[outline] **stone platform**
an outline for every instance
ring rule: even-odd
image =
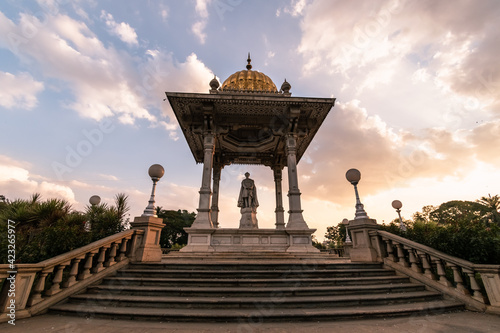
[[[209,228],[205,229],[195,228],[185,228],[189,235],[188,245],[180,250],[183,252],[281,252],[306,253],[316,253],[320,251],[312,246],[311,236],[317,229],[239,229],[223,228],[219,229]]]

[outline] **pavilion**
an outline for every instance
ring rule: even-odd
[[[297,170],[297,165],[312,140],[335,102],[335,98],[291,97],[291,86],[285,79],[279,92],[271,79],[263,73],[252,69],[250,54],[247,60],[246,69],[232,74],[220,85],[215,77],[211,80],[209,94],[193,93],[165,92],[196,162],[203,163],[203,170],[197,217],[191,227],[186,229],[189,235],[188,245],[182,250],[186,252],[198,252],[217,251],[221,252],[258,251],[316,252],[311,242],[311,236],[315,229],[310,229],[304,219],[302,212]],[[232,164],[252,164],[270,167],[274,173],[276,204],[275,214],[276,218],[276,229],[240,228],[236,229],[220,228],[218,219],[219,207],[219,184],[223,167]],[[287,167],[289,189],[288,193],[289,203],[288,220],[285,225],[282,190],[282,170]]]

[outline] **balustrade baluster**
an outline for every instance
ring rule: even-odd
[[[387,258],[392,261],[395,262],[395,257],[393,251],[394,253],[393,246],[391,240],[384,238],[383,239],[384,243],[385,241],[387,253]]]
[[[63,279],[63,272],[66,266],[70,265],[70,261],[69,261],[62,263],[57,266],[56,272],[52,281],[52,285],[50,289],[45,292],[45,295],[50,296],[54,295],[60,292],[61,290],[61,283]]]
[[[123,260],[126,256],[127,244],[129,239],[125,238],[123,238],[121,243],[119,251],[120,252],[119,256],[118,256],[116,261],[119,262]]]
[[[97,273],[103,270],[104,269],[103,264],[103,263],[105,260],[105,255],[107,248],[108,247],[104,246],[99,249],[99,255],[98,257],[96,266],[92,269],[92,273]]]
[[[78,280],[82,280],[86,278],[91,275],[91,272],[90,271],[92,267],[93,259],[94,255],[98,252],[96,250],[94,251],[92,251],[86,254],[86,260],[84,265],[83,270],[78,276]]]
[[[418,256],[419,256],[422,263],[422,266],[424,270],[424,275],[425,275],[431,279],[434,280],[436,280],[436,278],[434,274],[432,273],[431,266],[427,257],[427,255],[425,252],[417,251]]]
[[[52,268],[43,271],[39,274],[37,283],[36,284],[32,291],[32,294],[28,302],[27,306],[32,306],[42,301],[43,301],[42,293],[45,287],[45,282],[48,274],[52,272],[54,268],[53,266]]]
[[[411,269],[416,272],[419,273],[423,272],[422,271],[419,266],[418,263],[418,259],[414,252],[415,250],[412,248],[407,246],[403,247],[407,250],[408,250],[409,256],[409,260],[411,265]]]
[[[108,259],[104,264],[105,267],[109,267],[115,264],[117,264],[116,263],[115,259],[117,251],[117,243],[112,243],[109,251],[108,258]]]
[[[481,289],[479,286],[475,277],[475,272],[472,270],[467,269],[463,268],[463,272],[467,274],[470,280],[471,290],[472,288],[473,292],[472,298],[473,298],[482,303],[486,303],[486,297],[481,293]]]
[[[437,272],[437,273],[439,277],[438,282],[448,287],[452,286],[452,284],[448,281],[446,277],[446,273],[443,265],[440,258],[431,258],[434,263],[436,264]]]
[[[82,257],[78,257],[73,259],[68,279],[64,282],[63,282],[62,286],[63,288],[67,288],[75,284],[77,279],[78,270],[80,261],[86,257],[84,256]]]
[[[453,271],[454,281],[456,284],[456,289],[465,295],[469,295],[470,294],[466,287],[464,286],[462,277],[457,265],[451,263],[447,263],[447,266],[451,268]]]
[[[404,253],[403,247],[402,244],[396,243],[398,259],[398,263],[404,266],[405,267],[410,267],[410,265],[406,259]]]

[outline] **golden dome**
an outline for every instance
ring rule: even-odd
[[[268,76],[263,73],[256,71],[251,70],[252,67],[250,63],[251,61],[249,54],[247,61],[248,61],[247,67],[246,65],[247,70],[238,71],[227,78],[223,83],[220,89],[222,91],[259,92],[273,93],[277,93],[277,89],[275,84],[273,82]]]

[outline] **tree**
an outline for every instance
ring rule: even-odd
[[[186,245],[188,240],[188,235],[184,229],[191,226],[195,219],[196,215],[194,212],[190,213],[185,210],[163,210],[162,207],[157,207],[156,210],[158,217],[163,218],[165,226],[162,230],[160,238],[160,244],[162,248],[172,248],[175,244],[182,245]]]
[[[104,204],[88,207],[84,213],[73,210],[71,206],[66,200],[54,199],[42,200],[40,194],[35,194],[28,200],[18,199],[11,202],[4,200],[0,201],[0,248],[7,249],[7,236],[8,220],[15,221],[16,249],[16,263],[36,263],[83,246],[101,238],[112,235],[125,229],[127,222],[125,216],[128,211],[127,198],[124,194],[118,194],[115,199],[115,207]],[[7,263],[7,251],[2,251],[0,255],[0,263]]]
[[[0,207],[0,247],[6,250],[8,220],[15,221],[16,249],[16,263],[33,263],[41,261],[82,246],[89,243],[88,234],[85,230],[86,217],[80,212],[72,211],[71,206],[66,200],[58,199],[49,199],[42,202],[40,194],[35,194],[28,200],[19,199],[9,202],[1,202]],[[7,259],[7,251],[3,251],[0,255],[0,262],[5,263]]]
[[[429,221],[430,219],[430,217],[429,217],[432,212],[438,208],[438,206],[427,205],[427,206],[422,207],[422,212],[418,212],[414,213],[412,217],[413,221]]]
[[[499,195],[495,195],[495,196],[488,195],[488,197],[481,197],[477,202],[487,207],[489,211],[486,217],[491,221],[489,222],[495,223],[500,226],[500,199]]]
[[[442,204],[436,209],[429,213],[429,219],[440,224],[451,224],[463,219],[473,222],[485,222],[489,212],[489,208],[480,203],[471,201],[463,201],[453,200]]]
[[[327,232],[326,232],[324,237],[337,247],[341,247],[343,244],[345,240],[346,236],[346,226],[342,223],[341,222],[335,226],[333,226],[327,227]]]
[[[311,237],[312,245],[316,248],[320,250],[326,249],[326,246],[322,243],[321,243],[316,239],[315,235],[312,235]]]
[[[87,206],[85,215],[87,218],[86,228],[90,233],[91,241],[95,241],[120,232],[128,228],[128,220],[125,216],[129,210],[128,201],[128,196],[122,193],[120,193],[115,196],[115,206],[110,206],[105,203],[93,206]]]
[[[390,232],[465,260],[480,264],[500,264],[500,226],[494,223],[489,223],[495,199],[489,208],[479,200],[475,202],[457,200],[446,202],[437,207],[429,206],[423,207],[422,212],[415,213],[411,221],[406,222],[407,232],[401,232],[395,222],[388,225],[381,225],[381,229]]]

